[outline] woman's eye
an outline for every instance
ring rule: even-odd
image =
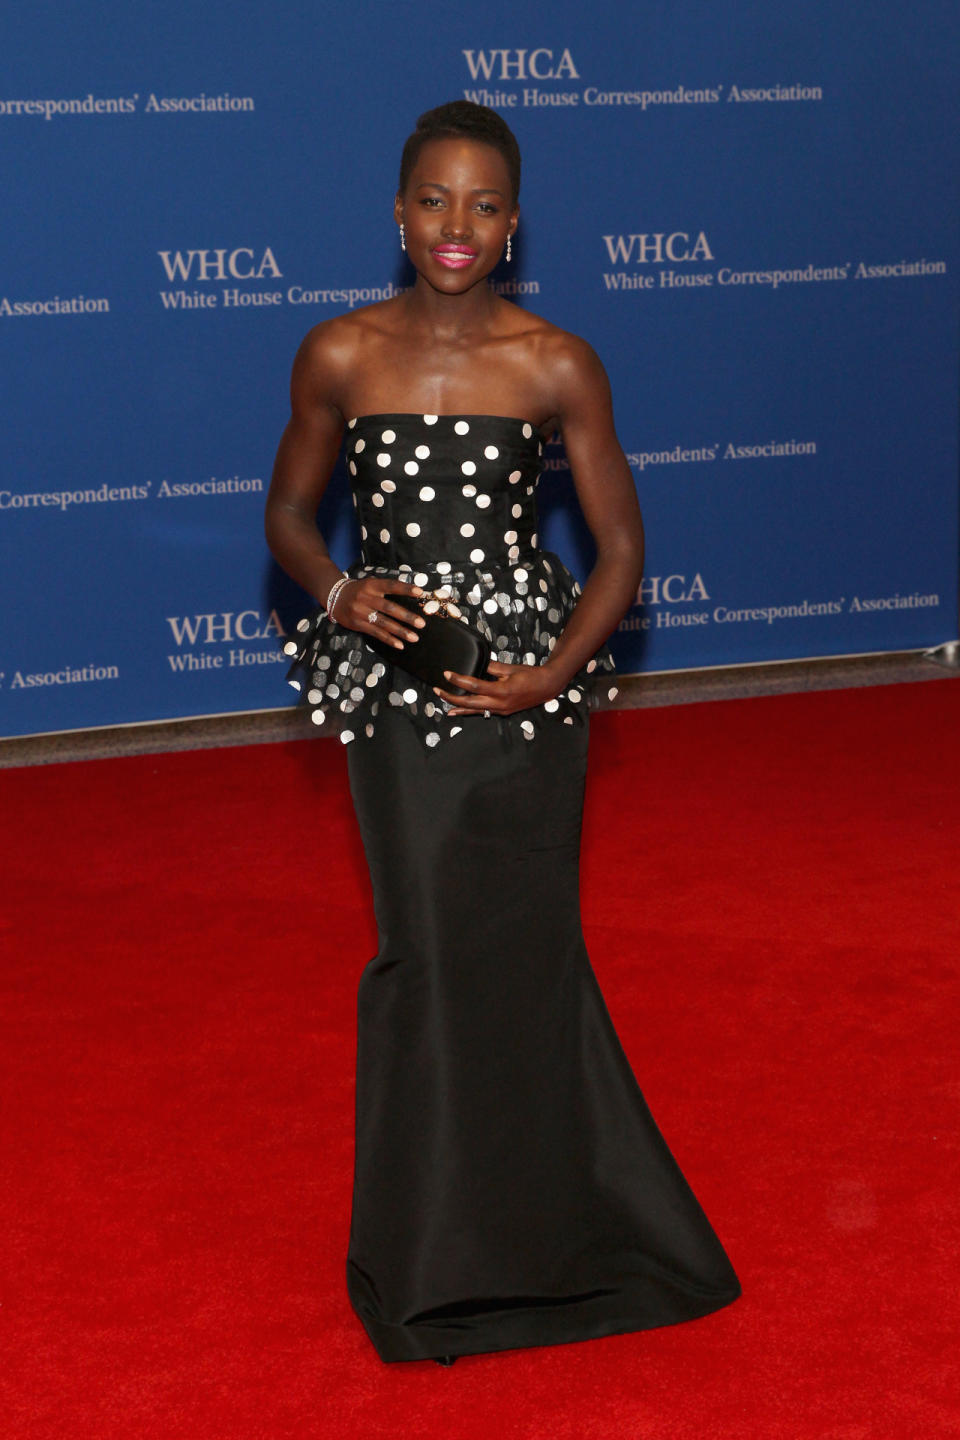
[[[493,214],[497,213],[496,207],[488,202],[481,202],[478,208],[485,214]]]

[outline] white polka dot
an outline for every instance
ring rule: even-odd
[[[460,534],[466,538],[472,537],[475,532],[475,526],[468,522],[460,525]]]
[[[481,494],[476,497],[476,504],[478,508],[485,509],[489,507],[491,503],[491,497],[485,494]]]
[[[298,631],[302,632],[307,631],[310,627],[310,622],[307,618],[299,620],[296,627]]]
[[[508,551],[508,560],[512,562],[519,558],[519,546],[515,545],[511,545]]]
[[[539,586],[542,592],[547,593],[548,589],[548,584],[542,577],[539,581]]]
[[[414,704],[418,697],[418,692],[413,687],[409,687],[402,692],[402,700],[408,704]]]
[[[379,681],[379,676],[375,673],[372,672],[365,677],[365,685],[369,688],[375,687]]]
[[[347,744],[354,739],[354,732],[347,730],[341,732],[339,737],[342,743]]]
[[[528,573],[524,568],[520,567],[514,571],[514,578],[518,581],[522,582],[526,581],[528,577]]]
[[[391,458],[387,452],[380,452],[377,456],[377,464],[382,467],[386,467],[390,464]]]
[[[470,476],[476,473],[476,464],[471,460],[462,461],[461,469],[463,474]]]
[[[452,593],[451,585],[445,584],[438,587],[435,591],[436,596],[441,599],[446,599],[450,597]]]
[[[283,647],[284,653],[290,655],[296,655],[298,648],[297,644],[293,641],[288,641]]]
[[[436,563],[435,569],[441,574],[446,574],[450,572],[451,568],[450,562],[440,561]]]
[[[470,426],[466,421],[460,420],[455,423],[454,428],[456,434],[461,435],[465,435],[469,432]]]
[[[430,732],[425,737],[425,742],[428,746],[433,747],[439,743],[440,737],[438,733],[434,732]]]
[[[575,688],[571,688],[567,693],[570,700],[575,703],[579,703],[582,697],[580,691]]]
[[[310,704],[319,704],[322,699],[322,692],[316,689],[310,689],[307,694],[307,699]]]
[[[522,514],[522,507],[520,504],[516,504],[512,506],[511,513],[514,518],[519,518]]]
[[[357,468],[355,462],[351,459],[349,462],[349,470],[351,475],[356,476],[357,472]]]
[[[483,602],[483,608],[486,613],[490,614],[495,613],[498,608],[496,602],[493,598],[489,598]]]
[[[390,445],[396,440],[396,433],[391,429],[385,429],[382,433],[381,438],[383,444]]]
[[[471,551],[469,557],[472,562],[477,563],[481,563],[485,557],[484,551],[478,548]]]
[[[529,423],[525,423],[522,428],[522,433],[525,438],[531,438],[533,433],[532,427]]]
[[[521,721],[521,728],[527,738],[532,738],[534,734],[534,726],[532,722],[528,720]]]
[[[428,446],[423,444],[417,446],[414,452],[418,460],[424,460],[429,458],[430,450]]]
[[[508,478],[510,483],[513,484],[518,483],[522,477],[521,471],[517,470],[511,472]]]
[[[434,414],[424,414],[423,419],[426,424],[431,426],[437,423],[438,415]]]
[[[390,533],[388,529],[384,528],[379,533],[379,537],[382,543],[386,543],[390,538]]]
[[[515,543],[517,540],[517,532],[513,530],[505,532],[504,539],[506,543],[511,544]]]
[[[423,501],[432,501],[435,497],[435,490],[429,486],[423,486],[419,492],[419,498]]]
[[[592,673],[596,668],[597,663],[595,659],[593,659],[587,664],[586,669],[588,673]]]
[[[563,723],[569,725],[573,725],[573,719],[569,716],[565,716]]]
[[[358,702],[363,699],[364,693],[362,687],[356,686],[350,690],[350,697],[354,702]]]
[[[608,699],[613,700],[619,692],[618,687],[614,686],[608,690]]]
[[[531,546],[535,548],[538,542],[538,536],[535,532],[531,537]]]
[[[356,441],[354,454],[359,454],[365,449],[365,440],[361,437]]]
[[[498,458],[499,454],[498,446],[489,445],[484,448],[484,457],[491,460]]]
[[[311,719],[313,723],[318,724],[324,723],[326,717],[324,711],[320,710],[314,710],[311,714]]]
[[[428,581],[428,576],[423,572],[417,572],[413,577],[414,583],[419,586],[423,587],[427,585]]]
[[[548,712],[553,713],[557,711],[559,707],[559,701],[555,698],[544,702],[544,709]]]
[[[471,484],[467,484],[462,487],[462,494],[468,498],[472,498],[476,493],[476,487]]]
[[[412,476],[417,474],[419,470],[419,464],[415,461],[411,460],[404,463],[404,470],[406,474]]]
[[[374,732],[374,728],[373,724],[368,722],[365,726],[365,732],[368,737],[372,736]]]
[[[410,522],[405,525],[405,530],[408,536],[414,537],[420,535],[420,525],[416,522]]]
[[[461,612],[457,606],[451,601],[447,605],[447,614],[455,618],[461,618]]]
[[[375,492],[371,498],[371,502],[375,507],[380,508],[385,504],[384,496],[378,492]]]
[[[355,418],[348,420],[348,428],[353,429],[357,422],[357,417],[353,417]]]
[[[527,665],[536,665],[536,658],[533,652],[526,652],[523,657],[523,663]]]
[[[361,535],[363,539],[366,539],[368,534],[367,528],[365,526],[361,526]]]

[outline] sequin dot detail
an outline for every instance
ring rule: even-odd
[[[460,420],[455,423],[454,428],[455,433],[462,436],[469,433],[470,427],[468,423],[464,420]]]

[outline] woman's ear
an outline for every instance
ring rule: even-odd
[[[397,192],[394,204],[394,214],[395,222],[399,225],[403,223],[404,217],[404,209],[402,196]]]

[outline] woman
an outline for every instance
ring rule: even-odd
[[[394,216],[417,281],[400,295],[315,326],[293,362],[292,415],[280,443],[267,509],[268,543],[283,568],[321,603],[286,647],[314,720],[339,731],[373,886],[380,947],[359,982],[355,1168],[347,1274],[349,1298],[382,1360],[439,1359],[632,1331],[699,1317],[735,1300],[741,1288],[729,1260],[651,1117],[615,1032],[584,947],[579,913],[578,862],[590,708],[599,676],[614,667],[605,643],[635,596],[642,572],[643,529],[631,474],[615,434],[606,372],[588,344],[500,298],[486,282],[517,234],[520,157],[513,135],[497,112],[461,100],[425,113],[403,151]],[[543,442],[559,428],[597,556],[583,593],[560,559],[538,547],[536,497]],[[389,596],[417,596],[428,613],[441,607],[488,638],[494,655],[485,678],[450,671],[445,684],[431,688],[403,668],[425,618]],[[344,575],[330,557],[314,517],[344,439],[363,552]]]

